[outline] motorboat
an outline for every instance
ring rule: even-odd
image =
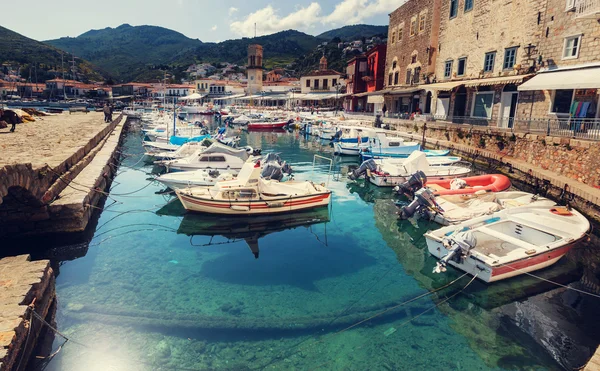
[[[181,145],[174,151],[167,150],[163,151],[147,151],[145,155],[153,157],[157,160],[161,161],[168,160],[172,160],[187,157],[193,154],[198,152],[198,150],[206,149],[210,147],[215,141],[211,139],[206,138],[200,142],[194,141],[188,142]]]
[[[207,187],[215,185],[218,181],[234,179],[238,172],[234,170],[216,170],[201,169],[193,171],[184,171],[164,174],[155,178],[155,180],[163,184],[170,189],[175,190],[191,187]]]
[[[213,143],[208,149],[199,149],[191,155],[186,157],[174,160],[166,161],[162,163],[166,168],[168,172],[175,171],[188,171],[200,169],[235,170],[240,170],[246,161],[252,153],[252,149],[248,147],[244,148],[236,149],[226,146],[220,143]]]
[[[448,226],[425,234],[428,250],[439,261],[434,269],[434,273],[441,273],[450,265],[472,275],[485,282],[489,283],[532,272],[553,265],[580,241],[585,238],[590,227],[589,221],[576,210],[558,206],[541,206],[534,205],[511,208],[463,222],[457,225]]]
[[[281,129],[285,127],[288,123],[288,121],[275,121],[271,122],[251,122],[247,124],[248,131],[249,130],[262,130]]]
[[[296,181],[292,180],[284,182],[261,177],[261,169],[260,160],[256,161],[250,159],[244,165],[237,177],[232,180],[226,180],[218,182],[211,188],[194,188],[177,190],[176,193],[186,210],[214,214],[237,215],[276,214],[316,208],[329,205],[331,198],[331,191],[323,185],[316,184],[310,181]]]
[[[399,215],[400,219],[407,219],[414,216],[433,221],[442,225],[448,225],[461,223],[474,218],[492,214],[504,209],[533,205],[556,206],[555,202],[546,198],[533,194],[519,191],[499,192],[498,193],[481,191],[472,194],[441,196],[436,197],[429,188],[423,188],[415,193],[415,197],[411,203],[400,208]]]
[[[390,161],[386,159],[376,160],[371,159],[363,162],[359,168],[349,173],[350,179],[356,179],[363,175],[373,184],[382,187],[391,187],[403,184],[416,173],[421,172],[429,179],[449,179],[466,176],[471,172],[470,163],[456,163],[451,165],[441,166],[430,166],[425,153],[420,151],[414,151],[404,162]]]
[[[506,190],[511,187],[511,182],[509,178],[502,174],[486,174],[471,177],[450,179],[428,179],[425,185],[433,191],[435,195],[445,196],[450,195],[470,194],[482,191],[489,192],[501,192]]]

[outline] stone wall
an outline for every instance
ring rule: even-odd
[[[406,73],[409,68],[412,72],[417,67],[421,68],[421,83],[423,79],[422,74],[434,73],[435,59],[437,52],[437,35],[439,27],[439,11],[441,0],[410,0],[390,14],[389,23],[386,66],[385,71],[385,86],[406,85]],[[419,31],[419,17],[422,13],[426,17],[424,30]],[[411,21],[416,18],[416,34],[411,37]],[[394,75],[397,71],[399,75],[398,84],[394,84]],[[392,73],[392,84],[389,84],[389,77]],[[400,29],[402,29],[401,39],[398,38]],[[392,68],[395,61],[397,68]],[[417,61],[412,62],[413,55]]]
[[[576,65],[600,61],[600,24],[596,18],[580,19],[576,18],[575,10],[566,11],[566,0],[545,0],[546,6],[543,19],[543,32],[538,44],[539,53],[542,57],[545,67]],[[563,59],[563,54],[565,37],[577,35],[582,34],[578,58],[568,59]]]

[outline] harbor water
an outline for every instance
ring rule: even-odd
[[[66,241],[53,241],[53,252],[74,249],[73,255],[56,253],[58,310],[57,329],[70,339],[46,366],[46,370],[252,370],[256,369],[323,370],[561,370],[586,361],[600,341],[598,326],[588,314],[597,312],[598,300],[533,277],[520,277],[488,286],[451,268],[444,274],[431,273],[436,261],[428,253],[422,233],[437,226],[425,222],[397,221],[391,190],[347,180],[347,166],[359,164],[355,159],[314,160],[314,154],[334,158],[330,145],[294,132],[241,132],[241,144],[279,153],[293,167],[295,178],[327,184],[334,194],[330,208],[275,217],[225,218],[186,213],[176,197],[152,179],[161,169],[144,160],[140,134],[132,125],[121,150],[124,156],[103,209],[80,252]],[[577,263],[566,258],[538,275],[566,286],[576,280],[580,272]],[[56,350],[65,340],[56,334],[52,348]]]

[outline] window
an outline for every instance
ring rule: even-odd
[[[484,61],[484,72],[493,72],[494,68],[496,52],[490,52],[485,54]]]
[[[412,71],[411,69],[407,69],[406,74],[406,84],[409,85],[411,84],[412,78]]]
[[[420,82],[421,67],[416,67],[415,70],[413,78],[413,82],[416,84],[419,84]]]
[[[411,21],[410,32],[410,36],[412,36],[416,35],[417,31],[417,18],[415,17],[413,17]]]
[[[474,100],[473,109],[472,107],[471,117],[486,118],[490,119],[492,114],[492,109],[494,96],[494,92],[478,92],[473,94]]]
[[[467,12],[473,9],[473,4],[474,0],[465,0],[464,12]]]
[[[570,11],[575,9],[575,4],[576,0],[566,0],[566,4],[565,11]]]
[[[459,58],[458,61],[457,72],[457,76],[464,76],[466,72],[466,58]]]
[[[392,69],[396,69],[397,65],[397,61],[393,61],[392,65]]]
[[[417,55],[413,55],[411,58],[411,63],[413,64],[417,62]]]
[[[452,67],[453,61],[451,60],[445,62],[444,73],[444,78],[450,78],[452,73]]]
[[[306,82],[306,87],[309,88],[311,86],[310,81],[310,79],[307,79]]]
[[[509,48],[505,49],[504,61],[503,68],[504,70],[511,69],[514,67],[516,61],[517,47],[512,47],[514,48]]]
[[[323,89],[328,89],[328,79],[323,79]]]
[[[319,81],[320,80],[316,79],[314,81],[314,89],[318,89],[319,87]]]
[[[574,59],[578,58],[581,40],[581,35],[576,35],[578,36],[573,36],[565,38],[563,52],[563,59]]]
[[[402,42],[401,41],[403,37],[403,27],[401,27],[400,29],[399,27],[398,34],[398,42]]]
[[[419,19],[419,32],[423,32],[425,30],[426,14],[427,13],[421,13]]]
[[[552,107],[552,113],[563,113],[567,114],[570,113],[571,105],[573,98],[574,90],[556,90],[554,96],[554,101]]]
[[[210,156],[209,161],[212,162],[224,162],[226,161],[224,156]]]
[[[395,34],[396,33],[392,32],[391,43],[394,44],[396,40],[395,38]]]
[[[392,85],[392,81],[394,80],[392,80],[393,76],[391,72],[388,77],[388,85]]]
[[[332,80],[332,86],[336,86],[337,84],[337,79],[335,78],[333,79]]]
[[[458,0],[450,0],[450,12],[449,17],[452,18],[456,17],[458,13]]]
[[[395,72],[394,77],[394,85],[398,85],[399,81],[399,72]]]

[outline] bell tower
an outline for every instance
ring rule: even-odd
[[[248,46],[248,53],[247,76],[248,80],[247,89],[247,93],[251,95],[261,92],[263,88],[263,67],[262,63],[263,57],[263,46],[256,44],[252,44]]]
[[[328,69],[328,62],[326,56],[325,58],[325,54],[324,53],[321,59],[320,58],[319,69],[320,71],[324,71]]]

